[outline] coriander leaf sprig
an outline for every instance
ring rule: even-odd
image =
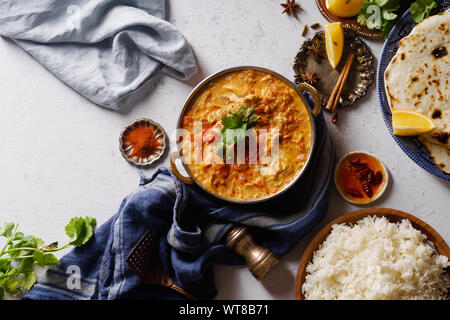
[[[430,15],[431,10],[437,7],[437,3],[433,0],[417,0],[411,4],[410,9],[410,13],[412,18],[414,22],[419,23]]]
[[[226,116],[222,117],[222,133],[227,129],[241,129],[246,130],[254,126],[258,123],[259,117],[254,115],[256,109],[243,106],[242,105],[237,112],[229,111],[230,116]]]
[[[36,281],[36,277],[34,271],[34,266],[44,266],[59,265],[58,259],[53,253],[67,248],[73,246],[80,246],[86,243],[92,237],[94,228],[96,225],[96,219],[89,217],[77,217],[71,219],[67,225],[65,230],[71,241],[59,248],[57,241],[46,246],[42,239],[29,235],[25,236],[22,232],[17,232],[18,224],[14,223],[5,223],[0,230],[0,237],[6,237],[6,242],[0,252],[0,299],[2,299],[5,292],[13,295],[30,290]]]
[[[435,0],[367,0],[363,5],[357,19],[358,23],[366,26],[370,29],[380,29],[385,39],[387,38],[392,28],[406,9],[410,8],[411,17],[414,22],[418,23],[427,18],[430,14],[431,10],[437,7],[437,4]]]
[[[231,155],[232,147],[245,139],[245,131],[257,125],[260,118],[254,115],[256,109],[249,107],[241,106],[237,112],[229,111],[229,116],[223,116],[222,118],[221,139],[219,139],[216,145],[217,154],[222,157],[225,157],[227,160]],[[233,130],[231,136],[226,134],[227,130]],[[233,138],[230,140],[230,136]]]

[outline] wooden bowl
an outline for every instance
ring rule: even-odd
[[[339,217],[328,224],[316,235],[304,252],[299,265],[296,277],[295,286],[295,298],[298,300],[304,300],[305,298],[302,293],[302,288],[306,275],[306,268],[312,259],[314,252],[318,249],[320,244],[325,240],[330,233],[334,224],[353,223],[367,216],[376,216],[380,217],[384,216],[391,222],[396,223],[406,218],[409,220],[414,228],[422,232],[434,245],[437,251],[441,255],[446,256],[450,259],[450,249],[444,240],[433,228],[423,221],[416,217],[404,212],[393,209],[381,208],[369,208],[352,212]],[[447,272],[450,276],[450,268],[447,268]],[[450,293],[447,298],[450,300]]]

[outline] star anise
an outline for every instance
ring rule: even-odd
[[[307,50],[306,54],[309,55],[313,55],[315,58],[317,63],[319,63],[321,58],[325,57],[324,56],[324,54],[321,48],[319,43],[313,43],[309,46],[307,46]]]
[[[284,13],[283,14],[287,12],[292,16],[296,16],[296,10],[300,9],[300,5],[296,4],[295,1],[296,0],[286,0],[286,3],[284,4],[280,4],[284,9],[282,13]]]
[[[320,76],[315,72],[310,73],[306,72],[301,74],[301,78],[304,79],[302,80],[312,85],[316,84],[320,79]]]

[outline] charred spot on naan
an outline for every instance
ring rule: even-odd
[[[416,83],[419,79],[420,78],[416,76],[412,76],[410,80],[410,82],[407,86],[407,88],[411,88],[412,86],[416,84]],[[431,84],[430,81],[429,84]]]
[[[444,46],[439,46],[432,51],[432,55],[437,59],[447,56],[448,54],[447,48]]]
[[[435,109],[432,114],[432,118],[435,119],[441,119],[442,117],[442,113],[440,109]]]
[[[434,134],[431,136],[439,142],[443,144],[447,144],[449,141],[449,137],[450,137],[449,133],[446,132],[442,133]]]
[[[444,33],[447,33],[448,31],[447,25],[443,23],[441,23],[438,28],[440,31],[444,31]]]

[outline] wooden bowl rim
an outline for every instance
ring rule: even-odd
[[[297,272],[295,283],[295,300],[305,300],[301,290],[306,274],[306,267],[312,259],[314,253],[318,248],[320,244],[324,241],[331,231],[334,224],[349,223],[353,223],[367,216],[384,216],[388,218],[394,216],[400,218],[405,218],[411,221],[412,226],[427,236],[428,240],[433,243],[438,253],[445,256],[450,259],[450,249],[446,242],[439,234],[439,233],[424,221],[408,213],[394,209],[386,208],[369,208],[365,209],[357,210],[343,215],[335,219],[322,228],[316,235],[305,250],[301,258]],[[447,271],[450,275],[450,268],[447,268]]]

